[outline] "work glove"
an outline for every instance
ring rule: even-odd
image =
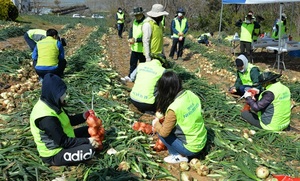
[[[95,115],[95,114],[94,110],[89,110],[84,113],[83,114],[84,119],[87,119],[91,114],[94,115]]]
[[[236,88],[234,86],[229,88],[229,92],[232,93],[232,94],[237,92]]]
[[[152,128],[153,134],[155,132],[155,128],[154,127],[157,122],[159,122],[159,120],[156,116],[155,118],[152,122]]]
[[[99,143],[94,139],[96,138],[91,137],[89,138],[88,138],[90,143],[94,148],[98,148],[99,147]]]
[[[252,94],[250,91],[246,91],[243,96],[245,98],[249,97],[250,96],[251,98]]]
[[[131,38],[129,40],[128,38],[128,42],[131,44],[134,44],[135,42],[135,38]]]
[[[249,89],[252,94],[256,93],[254,94],[256,95],[260,93],[260,90],[256,88],[253,88]],[[253,96],[254,96],[254,95],[253,94]]]

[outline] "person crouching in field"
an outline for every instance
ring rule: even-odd
[[[99,146],[97,141],[88,134],[88,126],[85,126],[74,129],[73,126],[78,125],[85,122],[91,111],[70,116],[64,108],[67,88],[65,84],[60,77],[52,73],[48,73],[44,77],[40,99],[37,102],[33,108],[30,117],[30,128],[40,156],[43,162],[48,164],[57,166],[66,165],[72,165],[92,159],[96,149]]]
[[[33,65],[37,74],[38,74],[41,80],[42,80],[44,76],[48,73],[52,73],[57,75],[61,77],[63,77],[65,68],[67,63],[65,59],[64,50],[63,46],[59,38],[57,30],[53,29],[48,29],[46,33],[47,37],[39,41],[34,49],[32,56],[33,61]]]
[[[237,74],[236,80],[234,86],[230,87],[229,90],[230,93],[235,94],[242,96],[244,95],[245,91],[251,88],[256,88],[259,90],[261,90],[261,85],[258,85],[258,78],[260,74],[260,72],[259,68],[252,64],[248,62],[248,61],[247,57],[243,55],[239,55],[236,59],[235,62],[237,69],[237,71],[236,76]],[[253,86],[256,85],[258,86]]]
[[[246,110],[241,113],[242,118],[247,122],[255,126],[256,127],[261,128],[267,130],[277,131],[288,130],[290,129],[291,103],[291,95],[290,91],[288,87],[284,85],[279,81],[277,79],[281,77],[281,74],[277,74],[270,72],[264,72],[259,76],[259,80],[258,84],[262,85],[265,89],[260,95],[257,101],[253,99],[250,92],[246,92],[244,96],[247,102],[250,106],[252,111]]]
[[[189,90],[184,90],[182,87],[182,82],[178,75],[172,71],[166,71],[158,81],[157,87],[158,91],[157,102],[157,109],[164,114],[164,120],[161,124],[158,118],[156,118],[152,121],[152,125],[157,133],[160,139],[168,149],[169,155],[163,160],[168,163],[174,163],[187,162],[189,158],[201,156],[207,140],[207,133],[201,111],[201,102],[198,96]]]
[[[162,75],[166,68],[169,66],[165,56],[162,54],[153,54],[149,55],[151,56],[152,60],[149,62],[140,63],[137,67],[136,72],[136,76],[134,85],[131,92],[130,93],[130,98],[133,105],[140,111],[144,113],[154,114],[156,110],[156,100],[157,90],[156,85],[158,80]]]

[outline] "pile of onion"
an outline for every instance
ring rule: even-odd
[[[134,124],[132,126],[133,130],[140,131],[141,131],[147,134],[152,134],[153,130],[152,132],[152,125],[147,123],[141,122],[134,122]]]
[[[154,147],[152,148],[157,152],[161,152],[159,151],[167,150],[167,148],[166,147],[160,139],[159,138],[156,142]]]
[[[89,111],[90,115],[87,117],[86,122],[89,128],[88,127],[88,132],[90,135],[92,137],[99,143],[98,150],[102,150],[103,149],[103,145],[102,143],[104,139],[105,131],[104,127],[102,125],[102,120],[95,116],[94,111],[90,110],[92,111]]]
[[[158,139],[155,144],[154,148],[153,149],[158,152],[163,151],[168,149],[166,147],[160,139]],[[160,123],[162,124],[164,121],[164,115],[159,111],[158,110],[155,114],[156,117],[158,118]]]

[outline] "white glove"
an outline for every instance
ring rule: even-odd
[[[253,93],[246,91],[243,96],[245,98],[246,98],[250,96],[251,98],[252,94]]]
[[[155,133],[155,129],[154,126],[158,121],[159,123],[159,120],[156,116],[155,118],[152,122],[152,129],[153,133]]]
[[[94,139],[96,138],[91,137],[89,138],[88,138],[90,143],[94,148],[98,148],[99,147],[99,143]]]
[[[156,116],[155,118],[152,122],[152,127],[154,127],[154,126],[158,121],[159,123],[159,120]]]

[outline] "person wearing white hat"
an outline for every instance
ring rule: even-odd
[[[163,53],[163,28],[161,22],[163,18],[163,16],[167,16],[169,13],[165,11],[163,5],[159,4],[154,4],[152,7],[151,11],[147,12],[148,17],[144,20],[144,23],[142,27],[143,37],[143,52],[146,58],[146,61],[151,61],[150,53],[151,54],[158,54]]]

